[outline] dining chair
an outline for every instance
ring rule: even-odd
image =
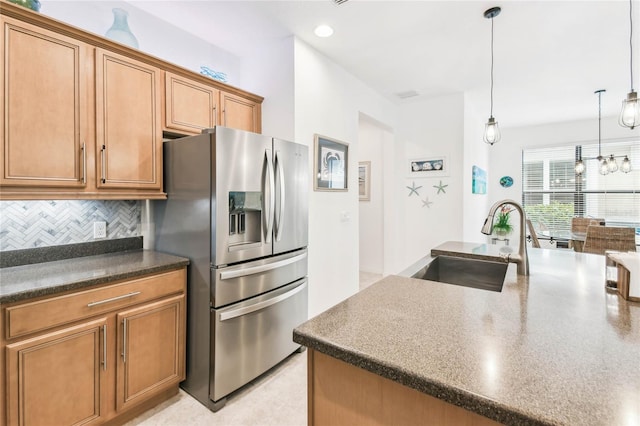
[[[629,251],[636,252],[635,235],[635,229],[630,227],[615,227],[596,225],[588,225],[587,232],[583,248],[584,252],[604,255],[605,250]]]
[[[531,238],[532,243],[532,247],[536,248],[540,248],[540,244],[538,239],[537,234],[532,224],[531,220],[527,219],[526,222]]]
[[[571,232],[578,233],[586,233],[588,225],[604,225],[605,219],[603,218],[578,217],[573,217],[571,221]]]
[[[581,252],[583,251],[584,238],[586,235],[588,225],[605,225],[605,219],[603,218],[577,217],[573,217],[571,221],[571,231],[572,237],[579,237],[577,238],[571,238],[569,241],[569,248],[573,248],[574,251]]]

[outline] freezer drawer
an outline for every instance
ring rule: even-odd
[[[217,308],[246,299],[250,298],[293,282],[307,275],[307,251],[304,249],[282,255],[222,268],[211,270],[211,281],[213,285],[211,289],[212,306]]]
[[[212,361],[209,392],[211,401],[216,402],[255,378],[280,362],[300,346],[292,341],[293,329],[307,320],[307,279],[304,278],[291,284],[254,298],[220,309],[211,309],[211,328],[213,335],[211,339]]]

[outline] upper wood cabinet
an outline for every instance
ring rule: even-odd
[[[168,72],[165,75],[165,128],[169,131],[176,131],[182,133],[198,134],[203,129],[212,127],[218,124],[218,112],[219,90],[193,80]]]
[[[31,199],[150,199],[167,198],[162,191],[162,132],[166,131],[175,135],[199,134],[202,129],[220,125],[261,133],[261,97],[211,79],[102,37],[79,29],[4,0],[0,0],[0,157],[0,200]]]
[[[221,123],[223,126],[259,133],[261,132],[261,105],[254,101],[229,93],[221,92],[221,102],[222,112]]]
[[[162,189],[162,156],[162,141],[160,89],[159,85],[160,73],[159,69],[141,62],[101,49],[96,49],[96,140],[98,188],[135,188]]]
[[[2,72],[0,119],[2,124],[0,160],[0,185],[56,187],[82,189],[87,183],[86,144],[89,134],[87,123],[87,107],[89,92],[85,63],[91,58],[88,54],[90,47],[76,40],[11,18],[1,17],[2,33]]]
[[[259,133],[261,132],[261,101],[254,99],[256,97],[243,93],[237,94],[213,87],[214,82],[207,84],[175,74],[168,72],[165,75],[165,118],[164,122],[165,130],[172,133],[185,134],[199,134],[204,129],[219,125]]]

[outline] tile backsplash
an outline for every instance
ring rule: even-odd
[[[105,221],[107,225],[107,239],[114,239],[141,236],[141,206],[139,201],[107,200],[48,200],[46,201],[0,201],[0,252],[4,251],[53,246],[95,241],[93,237],[93,222],[98,221]]]

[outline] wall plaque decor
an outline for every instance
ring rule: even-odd
[[[316,134],[314,137],[314,191],[347,191],[348,187],[348,143]]]

